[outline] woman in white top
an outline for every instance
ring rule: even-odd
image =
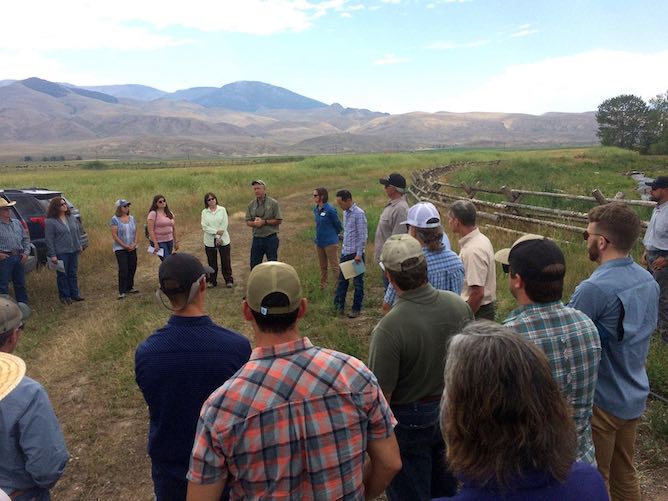
[[[220,254],[222,274],[228,288],[233,287],[233,279],[231,265],[231,252],[230,239],[228,231],[228,217],[226,209],[218,204],[216,195],[210,192],[204,196],[204,208],[201,214],[201,224],[203,231],[203,239],[208,262],[209,266],[215,271],[206,278],[211,287],[217,287],[218,264],[217,266],[217,254]]]
[[[131,203],[125,199],[120,199],[116,201],[116,209],[115,214],[112,218],[110,223],[112,238],[112,247],[115,253],[118,264],[118,284],[119,290],[118,299],[123,299],[127,293],[135,293],[139,292],[134,286],[134,277],[137,265],[137,233],[136,222],[134,218],[130,213],[130,207]]]

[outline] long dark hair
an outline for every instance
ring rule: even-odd
[[[208,209],[207,199],[210,198],[214,198],[216,199],[216,203],[218,202],[217,197],[214,193],[210,192],[209,192],[205,194],[203,200],[205,210],[207,207]]]
[[[527,471],[536,470],[547,473],[560,482],[565,481],[576,456],[576,431],[571,409],[553,377],[545,354],[535,345],[507,328],[489,321],[477,321],[466,326],[461,333],[453,337],[449,345],[445,371],[445,386],[441,407],[441,428],[447,447],[447,460],[453,472],[482,485],[492,482],[502,488],[512,489],[514,480]]]
[[[161,199],[165,199],[165,202],[166,202],[166,197],[160,194],[156,194],[153,198],[151,206],[148,212],[155,211],[156,211],[157,214],[157,201]],[[165,203],[164,210],[165,214],[169,219],[173,219],[174,218],[173,214],[169,208],[167,204],[167,203]]]
[[[60,204],[66,201],[61,197],[55,197],[50,200],[46,213],[47,218],[60,218]],[[71,212],[68,204],[68,208],[66,212],[66,216],[70,216]]]

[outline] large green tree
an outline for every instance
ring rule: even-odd
[[[648,131],[649,148],[650,153],[659,154],[668,154],[668,91],[664,94],[660,94],[649,100]]]
[[[649,110],[643,99],[634,95],[626,94],[605,100],[599,105],[596,117],[598,124],[598,135],[603,145],[610,146],[616,146],[628,149],[646,149],[646,128]]]

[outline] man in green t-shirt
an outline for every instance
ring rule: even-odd
[[[266,194],[266,183],[260,179],[252,180],[251,185],[255,194],[255,198],[248,206],[245,218],[247,226],[253,228],[253,236],[250,254],[250,268],[253,269],[256,265],[260,264],[266,255],[267,261],[278,261],[278,255],[279,237],[278,239],[279,226],[282,221],[282,217],[278,203],[274,198],[270,197]]]
[[[389,500],[423,500],[454,495],[456,491],[456,480],[448,471],[444,459],[445,448],[438,425],[439,403],[444,384],[444,369],[448,340],[473,319],[473,314],[466,302],[453,292],[435,289],[428,283],[426,260],[420,243],[413,236],[402,234],[390,236],[383,246],[379,264],[398,295],[393,308],[375,327],[372,336],[368,366],[374,373],[398,421],[395,432],[400,449],[403,469],[394,479],[386,491]]]

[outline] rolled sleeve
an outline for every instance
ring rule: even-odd
[[[227,466],[224,455],[216,439],[212,430],[212,426],[216,422],[217,416],[216,410],[205,403],[197,428],[187,476],[188,480],[198,484],[208,484],[213,483],[222,477],[227,477],[226,470]]]
[[[26,256],[30,254],[30,238],[27,230],[20,226],[20,224],[19,224],[22,234],[21,244],[22,246],[23,252]]]
[[[355,222],[357,235],[358,235],[358,240],[356,243],[356,255],[361,257],[364,253],[367,239],[368,238],[367,225],[367,221],[364,213],[360,212],[356,216]]]
[[[469,252],[463,253],[461,257],[465,268],[465,281],[468,286],[485,286],[487,280],[488,268],[488,262],[485,255],[481,252],[477,252],[475,249]]]

